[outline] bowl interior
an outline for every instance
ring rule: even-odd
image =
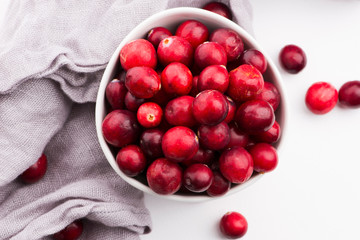
[[[142,22],[127,35],[120,44],[109,61],[101,81],[98,93],[96,105],[96,126],[99,142],[106,157],[110,164],[117,174],[121,176],[124,180],[133,186],[147,193],[159,196],[146,185],[146,180],[144,177],[132,178],[125,175],[118,167],[115,160],[113,149],[106,142],[103,136],[101,127],[102,122],[106,115],[106,111],[105,90],[107,85],[121,69],[118,56],[122,47],[127,43],[133,40],[141,38],[145,38],[150,29],[160,26],[165,27],[174,33],[177,26],[185,20],[194,19],[203,23],[208,27],[210,32],[218,28],[229,28],[235,31],[241,36],[245,46],[245,49],[254,48],[262,52],[268,61],[268,66],[267,71],[263,74],[265,80],[274,83],[277,87],[281,95],[281,102],[276,114],[276,119],[282,128],[282,138],[277,142],[276,146],[279,152],[281,144],[284,140],[286,113],[287,113],[285,101],[286,97],[283,90],[283,86],[280,75],[275,65],[265,52],[247,32],[235,23],[223,17],[208,11],[196,8],[181,7],[183,8],[176,8],[163,11],[152,16]],[[211,199],[215,199],[204,194],[194,195],[189,195],[177,193],[173,195],[168,195],[160,196],[169,199],[190,202],[197,202]],[[232,186],[230,190],[225,196],[236,192],[250,185],[261,177],[263,174],[254,174],[248,181],[242,184]]]

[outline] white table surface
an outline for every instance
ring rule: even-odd
[[[345,82],[351,80],[360,80],[360,1],[342,0],[293,1],[285,0],[252,0],[254,16],[254,29],[259,42],[278,66],[278,53],[284,45],[292,43],[301,46],[307,54],[308,62],[307,67],[297,75],[288,74],[280,69],[286,89],[290,111],[289,116],[288,134],[281,153],[278,167],[274,172],[267,174],[255,184],[237,194],[207,202],[194,204],[174,202],[145,194],[145,202],[151,213],[153,221],[153,229],[150,234],[142,236],[141,240],[182,240],[186,239],[207,240],[223,239],[218,231],[218,222],[222,215],[228,211],[239,211],[247,218],[249,225],[248,234],[242,239],[253,240],[284,240],[323,239],[329,240],[346,239],[359,239],[360,191],[360,153],[360,110],[347,110],[337,107],[328,114],[320,116],[312,114],[305,108],[304,99],[307,88],[313,83],[319,81],[328,81],[338,88]],[[0,25],[7,3],[11,0],[0,0]]]

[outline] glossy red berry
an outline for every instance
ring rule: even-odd
[[[200,73],[198,81],[197,86],[198,91],[200,92],[204,90],[217,90],[223,93],[227,90],[229,83],[229,75],[227,71],[225,66],[221,65],[212,65],[207,67]]]
[[[214,150],[204,149],[200,147],[196,154],[190,159],[183,161],[182,164],[186,166],[190,166],[191,164],[200,163],[205,164],[209,166],[210,165],[215,161],[216,157]]]
[[[259,133],[253,136],[257,141],[258,142],[262,142],[269,143],[271,144],[276,142],[280,139],[281,133],[281,129],[279,124],[275,121],[273,125],[269,130],[262,132]]]
[[[196,97],[196,96],[199,92],[197,87],[198,83],[199,76],[194,76],[193,79],[192,84],[192,88],[189,94],[191,96]]]
[[[172,100],[166,105],[165,112],[165,117],[168,123],[172,124],[170,125],[181,126],[192,127],[196,125],[196,121],[193,115],[193,105],[194,97],[188,96],[182,96]]]
[[[226,148],[236,147],[235,146],[241,147],[245,147],[248,145],[249,139],[249,135],[239,129],[234,122],[231,122],[229,125],[229,137],[230,139],[228,145],[227,144]]]
[[[47,170],[47,158],[45,154],[42,154],[38,160],[20,175],[20,179],[25,183],[29,183],[28,184],[34,183],[40,180],[45,174]]]
[[[227,58],[226,53],[224,49],[219,43],[213,42],[204,42],[196,48],[194,56],[195,64],[201,69],[203,69],[208,66],[213,65],[222,65],[226,66],[227,62]]]
[[[128,176],[133,177],[137,175],[142,172],[145,168],[147,163],[146,159],[142,151],[139,146],[135,145],[129,145],[124,147],[123,147],[118,153],[116,157],[116,161],[118,165],[122,172]]]
[[[81,220],[77,220],[70,224],[62,230],[57,233],[54,234],[53,237],[56,240],[74,240],[78,239],[81,235],[83,231],[83,224]]]
[[[234,239],[243,237],[246,233],[248,228],[248,224],[244,216],[239,213],[235,212],[228,212],[221,218],[220,223],[220,229],[221,231],[227,238]]]
[[[275,85],[269,82],[264,82],[264,86],[260,93],[254,99],[263,100],[267,102],[272,106],[274,111],[276,111],[280,103],[280,94],[278,90],[275,86]]]
[[[155,129],[148,129],[144,131],[141,135],[140,140],[140,147],[144,153],[145,155],[151,159],[156,159],[162,157],[163,155],[161,143],[162,143],[162,138],[164,134],[162,130],[154,128]]]
[[[146,128],[150,128],[158,126],[161,122],[162,121],[163,113],[162,109],[158,104],[151,102],[146,102],[140,106],[137,112],[137,119],[140,124],[144,127]]]
[[[175,35],[181,37],[185,39],[191,44],[194,49],[196,49],[196,47],[204,42],[208,39],[209,32],[207,27],[202,23],[196,20],[188,20],[180,24],[180,25],[177,29]]]
[[[230,141],[229,128],[227,124],[228,123],[222,122],[218,124],[213,126],[201,125],[198,130],[198,133],[200,144],[204,147],[211,150],[220,150],[226,147]]]
[[[138,109],[146,100],[142,98],[137,98],[129,92],[127,92],[124,100],[126,109],[130,110],[128,111],[136,112]]]
[[[225,119],[223,120],[227,123],[230,123],[234,118],[236,111],[236,104],[230,97],[226,97],[226,98],[228,105],[228,113]]]
[[[306,104],[306,105],[310,111],[316,114],[325,114],[332,110],[335,106],[338,100],[338,93],[334,86],[328,83],[324,82],[318,82],[311,85],[306,94],[305,100]]]
[[[120,52],[120,60],[122,68],[126,71],[134,67],[145,66],[150,68],[155,69],[155,68],[157,64],[157,58],[155,49],[153,45],[148,41],[144,39],[138,39],[130,42],[123,47]]]
[[[287,45],[281,50],[280,55],[280,62],[283,68],[290,73],[294,74],[299,72],[306,66],[307,60],[305,53],[301,48],[295,45]]]
[[[239,34],[233,30],[226,28],[219,28],[212,32],[209,39],[212,42],[216,42],[220,44],[224,49],[226,53],[228,62],[236,60],[241,54],[244,50],[244,45],[242,40]]]
[[[276,167],[278,163],[278,158],[276,150],[274,147],[267,143],[258,143],[253,146],[249,149],[249,153],[251,154],[254,164],[254,170],[261,173],[273,171]]]
[[[113,79],[107,86],[105,92],[107,101],[109,102],[113,110],[114,109],[123,109],[125,105],[125,96],[127,92],[128,92],[124,82],[117,79]]]
[[[159,45],[157,50],[158,58],[160,62],[163,66],[167,66],[169,64],[173,62],[178,62],[182,63],[188,67],[190,67],[193,61],[193,58],[194,50],[190,43],[185,39],[177,36],[171,36],[162,40]]]
[[[186,95],[191,91],[192,85],[192,74],[190,70],[183,64],[178,62],[173,62],[175,63],[171,63],[162,71],[161,78],[162,86],[167,93],[170,94],[182,95]]]
[[[211,2],[207,4],[202,8],[204,9],[213,12],[231,20],[232,20],[232,14],[230,8],[226,5],[220,2]]]
[[[227,193],[229,190],[231,186],[231,184],[220,172],[216,171],[213,172],[214,178],[212,183],[210,186],[206,191],[209,196],[216,197],[221,196]]]
[[[161,27],[156,27],[152,29],[151,29],[148,34],[147,36],[147,40],[154,45],[155,48],[157,48],[160,42],[164,39],[168,37],[172,36],[172,34],[167,28]]]
[[[267,60],[266,60],[264,55],[259,51],[255,49],[247,49],[249,50],[245,50],[241,55],[239,60],[241,64],[248,64],[253,66],[259,70],[262,74],[265,73],[265,72],[267,68]]]
[[[125,83],[126,87],[135,97],[140,98],[150,98],[160,91],[161,85],[161,81],[159,76],[154,69],[147,67],[133,67],[127,71]]]
[[[359,108],[360,106],[360,81],[349,81],[342,85],[342,86],[339,91],[339,101],[341,104],[343,106],[351,108]]]
[[[210,186],[212,184],[213,178],[213,173],[209,167],[207,165],[203,164],[196,163],[191,165],[185,169],[183,176],[183,183],[185,187],[189,190],[193,192],[203,192],[207,190]]]

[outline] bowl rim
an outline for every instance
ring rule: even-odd
[[[102,150],[108,162],[119,176],[128,183],[134,187],[144,192],[161,198],[185,202],[201,202],[209,200],[213,200],[228,196],[240,191],[257,181],[265,174],[257,174],[244,183],[230,189],[225,195],[217,197],[212,197],[204,195],[196,195],[192,196],[171,194],[173,195],[161,195],[156,193],[149,187],[140,182],[136,179],[125,175],[118,167],[114,156],[111,151],[102,134],[102,122],[105,116],[105,90],[107,85],[113,78],[114,67],[116,66],[121,48],[127,43],[134,39],[135,35],[139,35],[140,30],[145,36],[144,29],[150,30],[149,26],[155,22],[161,22],[162,19],[174,15],[182,15],[190,18],[203,18],[210,19],[225,27],[233,30],[240,34],[241,38],[258,50],[262,52],[266,59],[268,64],[268,69],[271,69],[273,75],[273,79],[276,79],[276,84],[281,96],[281,101],[280,105],[281,109],[282,134],[277,147],[278,154],[280,153],[283,145],[284,139],[286,135],[286,130],[288,115],[288,108],[286,102],[287,97],[284,91],[284,85],[280,74],[276,66],[272,60],[254,38],[239,25],[232,21],[215,13],[198,8],[190,7],[179,7],[165,10],[154,14],[140,23],[131,31],[124,38],[117,47],[109,61],[103,74],[99,87],[96,100],[95,113],[95,121],[98,140]]]

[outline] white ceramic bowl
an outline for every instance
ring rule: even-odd
[[[126,176],[119,168],[112,152],[105,140],[102,134],[102,122],[106,115],[105,98],[105,90],[108,83],[113,79],[119,68],[119,54],[122,47],[127,43],[133,40],[141,38],[145,38],[150,29],[160,26],[168,28],[174,33],[177,26],[184,21],[190,19],[194,19],[202,22],[208,27],[210,32],[218,28],[230,28],[237,32],[242,38],[245,45],[245,49],[250,48],[254,48],[262,52],[265,56],[268,62],[268,67],[264,76],[264,80],[273,82],[277,87],[281,95],[281,103],[277,112],[277,120],[282,128],[282,136],[277,145],[278,153],[281,148],[281,144],[284,140],[287,116],[286,97],[283,89],[283,84],[279,73],[275,65],[265,52],[252,37],[245,30],[235,23],[219,15],[202,9],[183,7],[181,8],[175,8],[163,11],[153,15],[145,20],[132,30],[122,41],[112,56],[107,66],[101,81],[97,97],[95,119],[96,117],[96,129],[100,145],[108,161],[117,174],[123,179],[134,187],[144,192],[164,198],[186,202],[197,202],[212,199],[219,199],[203,195],[182,195],[178,194],[170,195],[160,195],[151,190],[147,185],[137,179]],[[252,184],[262,176],[261,174],[256,174],[243,184],[233,186],[225,196],[239,191]]]

